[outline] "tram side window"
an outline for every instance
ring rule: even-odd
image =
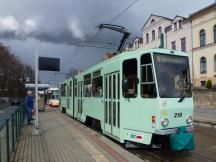
[[[157,97],[156,90],[155,82],[153,72],[152,66],[153,67],[152,63],[151,56],[150,54],[144,54],[143,56],[142,54],[141,61],[141,96],[144,98],[153,98]]]
[[[66,96],[66,91],[65,87],[66,89],[66,84],[62,84],[61,87],[61,95],[62,97]]]
[[[123,92],[123,96],[127,98],[130,97],[135,98],[137,95],[137,85],[138,81],[137,72],[137,60],[135,59],[131,59],[129,60],[125,60],[123,63],[123,77],[122,84]]]
[[[77,79],[75,79],[75,83],[74,92],[74,96],[77,97]]]
[[[70,95],[70,85],[67,85],[66,88],[66,96],[69,97]]]
[[[70,82],[69,95],[71,98],[72,94],[72,81],[70,81]]]
[[[93,97],[102,97],[103,95],[103,88],[102,90],[103,86],[103,77],[101,75],[101,70],[99,70],[93,73],[92,86],[92,93]]]
[[[63,83],[61,86],[61,96],[63,96]]]
[[[90,97],[91,95],[91,73],[90,73],[84,76],[84,97]]]

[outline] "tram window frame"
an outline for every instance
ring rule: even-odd
[[[155,78],[153,64],[152,58],[150,53],[145,53],[147,54],[143,54],[140,58],[140,76],[141,81],[140,84],[140,89],[141,97],[144,98],[157,98],[157,94]],[[145,69],[145,76],[143,76],[143,69]],[[143,91],[145,90],[147,89],[149,90],[145,92],[145,95]],[[143,58],[146,57],[146,59]],[[150,79],[147,78],[151,77],[150,78]]]
[[[92,85],[92,96],[95,97],[101,97],[99,98],[103,97],[103,76],[101,74],[101,70],[96,70],[98,71],[93,72]]]
[[[124,98],[136,98],[138,95],[138,84],[137,86],[138,82],[138,62],[136,58],[131,58],[133,59],[128,59],[123,61],[122,66],[122,74],[123,72],[122,78],[123,76],[122,81],[122,92],[123,92],[122,94]],[[134,66],[136,67],[132,68],[133,64],[130,62],[134,61]],[[128,82],[126,84],[127,87],[124,87],[124,82]],[[131,82],[132,82],[132,84],[133,88],[129,88],[131,87]],[[129,92],[131,91],[133,90],[133,92]],[[124,91],[127,90],[127,92]],[[129,80],[133,80],[131,81]],[[131,71],[132,70],[134,71]],[[130,74],[131,73],[133,74]]]
[[[112,81],[113,87],[113,91],[112,89],[113,93],[113,98],[115,101],[116,97],[116,75],[114,74],[112,78],[114,80]]]
[[[105,76],[105,97],[107,100],[108,96],[108,76]]]
[[[117,97],[118,95],[118,100],[120,100],[120,74],[119,72],[117,76],[117,80],[118,86],[117,84],[118,88],[117,86],[118,91],[117,89],[118,92]]]
[[[92,78],[91,73],[87,73],[89,74],[84,75],[84,87],[83,85],[84,91],[84,97],[91,97],[92,82]]]

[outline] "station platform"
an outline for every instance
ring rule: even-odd
[[[134,161],[138,162],[145,161],[124,149],[120,144],[107,138],[99,132],[92,130],[76,120],[67,116],[56,109],[49,108],[44,112],[39,112],[39,128],[40,134],[36,135],[32,134],[34,127],[33,125],[25,125],[22,130],[22,133],[20,137],[14,153],[11,158],[11,162],[54,162],[95,162],[119,162]]]

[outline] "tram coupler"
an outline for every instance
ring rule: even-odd
[[[126,141],[125,143],[125,147],[128,148],[144,148],[144,145],[142,144],[130,141]]]
[[[185,150],[189,151],[190,150],[194,150],[195,148],[195,144],[193,134],[191,133],[186,132],[186,128],[184,127],[180,127],[178,128],[178,132],[179,133],[170,135],[170,139],[171,149],[177,151]]]
[[[128,148],[156,148],[154,149],[158,148],[161,148],[161,145],[159,144],[147,145],[143,144],[130,141],[126,141],[125,143],[125,147]]]

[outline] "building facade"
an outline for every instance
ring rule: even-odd
[[[160,44],[160,38],[161,34],[165,35],[165,29],[171,24],[172,20],[168,18],[152,14],[146,22],[143,27],[141,31],[143,32],[143,43],[142,48],[159,48]],[[164,40],[164,44],[166,44],[166,40]]]
[[[173,19],[165,17],[151,14],[141,30],[143,35],[142,45],[137,43],[139,39],[135,39],[132,46],[128,46],[127,50],[134,50],[137,48],[156,48],[160,47],[161,43],[161,34],[163,34],[163,47],[168,49],[187,52],[189,54],[189,58],[191,73],[191,77],[193,81],[194,86],[205,86],[208,79],[216,86],[216,2],[194,13],[187,18],[181,16],[177,16]]]
[[[207,80],[211,80],[214,86],[215,84],[216,86],[216,3],[200,10],[191,15],[190,17],[192,24],[192,30],[193,48],[192,53],[193,51],[194,79],[194,86],[205,86]]]
[[[192,38],[191,34],[192,32],[191,27],[191,23],[190,19],[182,17],[183,16],[177,16],[173,19],[171,19],[164,17],[155,15],[151,15],[145,24],[142,29],[143,35],[143,43],[142,48],[156,48],[160,47],[161,43],[161,34],[163,34],[163,42],[164,46],[163,47],[168,49],[182,51],[187,52],[189,55],[189,60],[191,77],[191,79],[193,75],[192,66],[192,53],[191,55],[192,47]]]

